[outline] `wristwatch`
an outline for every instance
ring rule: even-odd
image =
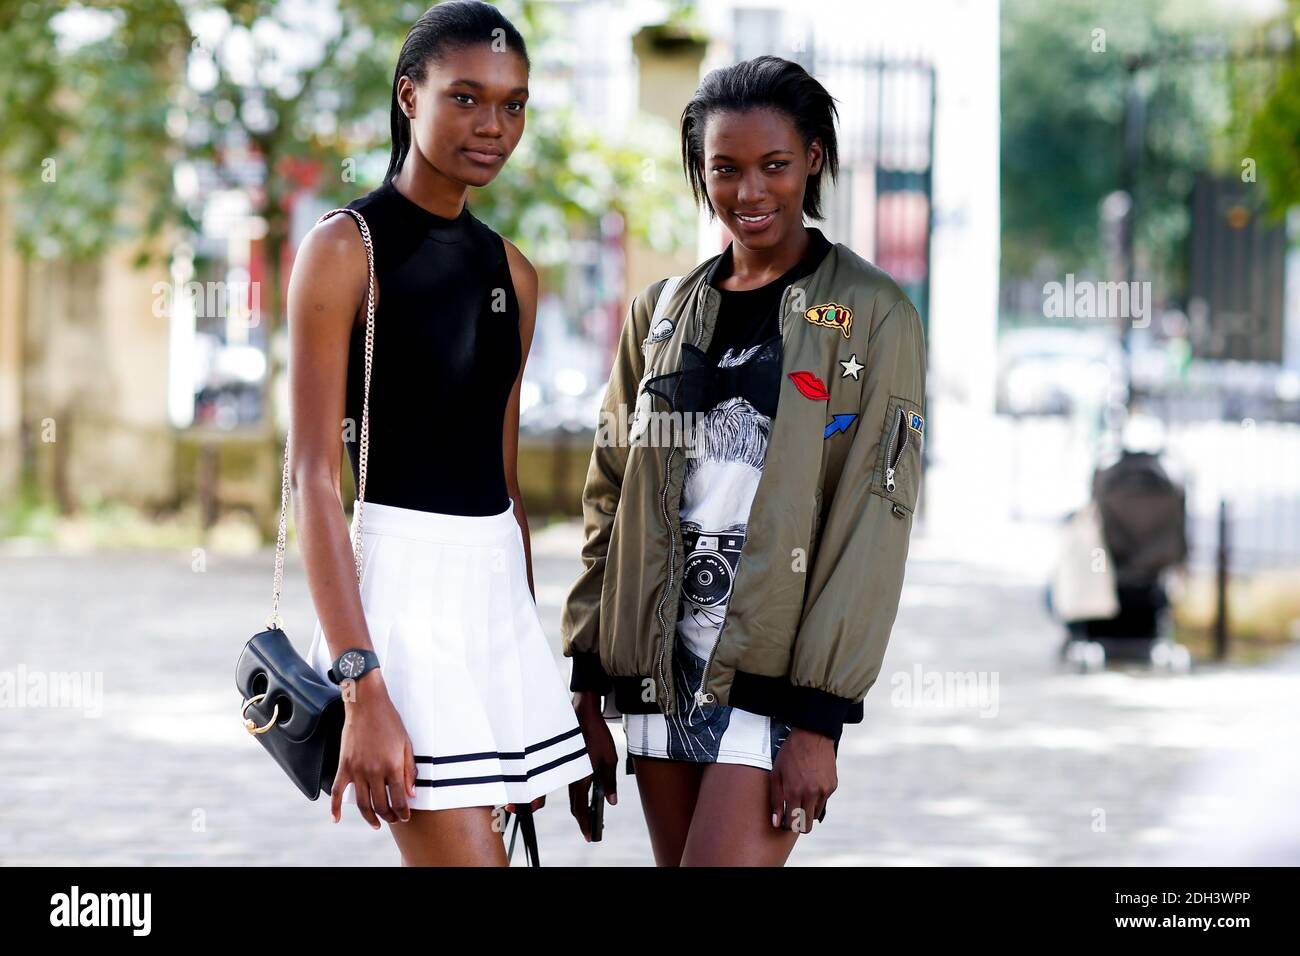
[[[380,666],[379,658],[373,650],[354,648],[345,651],[335,659],[328,673],[331,680],[337,684],[341,684],[344,679],[356,680],[369,671]]]

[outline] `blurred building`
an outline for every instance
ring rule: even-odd
[[[921,0],[908,4],[847,0],[750,4],[704,0],[700,5],[712,35],[721,39],[711,48],[705,69],[768,52],[801,62],[836,97],[840,120],[842,179],[829,194],[827,221],[820,226],[831,240],[843,242],[894,276],[917,304],[925,324],[929,354],[928,388],[931,400],[955,399],[973,408],[992,411],[997,330],[999,245],[999,4],[957,0]],[[701,252],[716,251],[725,240],[705,229]]]
[[[24,477],[53,496],[67,510],[98,498],[144,503],[169,499],[174,487],[174,437],[168,418],[167,390],[170,340],[167,322],[155,311],[157,273],[133,268],[134,247],[118,246],[96,261],[27,260],[15,250],[12,205],[0,198],[0,497],[12,501]]]
[[[656,29],[659,3],[574,0],[555,4],[571,18],[571,36],[583,38],[583,50],[596,51],[593,63],[566,75],[567,96],[609,130],[620,130],[632,116],[649,113],[677,126],[682,108],[706,71],[762,54],[782,56],[802,63],[836,98],[840,121],[841,177],[826,190],[826,220],[818,224],[832,241],[843,242],[893,275],[916,303],[926,326],[931,397],[950,398],[979,411],[993,411],[998,301],[999,197],[999,5],[952,0],[929,0],[903,5],[851,0],[780,1],[757,4],[702,0],[695,7],[707,42],[695,44]],[[697,248],[668,256],[628,243],[622,306],[607,318],[613,326],[601,337],[610,349],[631,296],[660,277],[684,271],[722,249],[730,239],[723,227],[699,215]],[[684,179],[664,187],[685,190]]]

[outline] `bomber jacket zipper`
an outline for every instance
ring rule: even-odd
[[[663,615],[664,604],[672,591],[675,580],[676,530],[672,528],[668,508],[668,494],[671,483],[671,473],[672,463],[677,449],[675,441],[667,458],[665,469],[665,479],[661,494],[661,508],[665,526],[669,530],[670,544],[667,584],[656,608],[656,616],[661,628],[661,640],[656,661],[656,667],[665,698],[661,705],[661,711],[666,714],[675,712],[675,702],[670,699],[668,683],[664,669],[665,658],[671,635],[668,625]],[[699,339],[702,332],[702,323],[698,323],[694,343],[698,348]],[[695,312],[694,297],[688,306]]]
[[[903,453],[907,449],[908,440],[905,410],[899,406],[889,440],[885,473],[885,486],[887,491],[892,493],[896,486],[895,478],[897,469]]]
[[[721,637],[721,629],[717,638],[714,642],[705,665],[700,684],[694,693],[694,698],[697,705],[713,704],[715,700],[715,695],[705,692],[710,671]],[[781,336],[784,341],[787,314],[786,303],[788,294],[793,285],[786,287],[782,294],[780,307],[781,311],[779,326]],[[744,561],[743,550],[737,568],[739,574],[740,563]]]
[[[672,590],[675,577],[675,563],[676,541],[675,533],[671,527],[667,506],[668,492],[671,482],[671,465],[676,449],[675,445],[670,450],[665,469],[665,483],[661,493],[661,506],[665,527],[669,529],[670,539],[670,547],[668,569],[668,580],[656,609],[656,614],[661,630],[661,641],[656,662],[656,666],[661,685],[664,689],[665,700],[661,705],[661,711],[665,714],[669,713],[668,684],[663,668],[664,654],[668,639],[668,631],[667,624],[663,616],[663,606]]]

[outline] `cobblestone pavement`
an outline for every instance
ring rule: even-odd
[[[848,727],[840,750],[839,783],[824,824],[799,840],[790,864],[1120,864],[1159,862],[1174,848],[1196,860],[1195,831],[1233,814],[1232,794],[1197,799],[1191,785],[1209,758],[1231,752],[1256,735],[1265,708],[1296,699],[1296,672],[1202,667],[1182,678],[1128,670],[1081,677],[1060,670],[1055,659],[1059,630],[1043,612],[1042,587],[1048,525],[1009,526],[991,545],[932,539],[918,523],[901,608],[883,673],[867,700],[865,723]],[[0,550],[0,675],[39,671],[102,673],[102,712],[6,703],[0,710],[0,861],[9,864],[397,864],[388,834],[370,830],[352,808],[337,828],[329,820],[327,799],[309,804],[249,738],[240,725],[232,665],[244,640],[259,626],[269,602],[272,551],[239,558],[210,554],[202,574],[192,570],[190,553],[25,554],[11,547]],[[620,805],[608,809],[605,842],[587,846],[569,816],[564,792],[555,792],[538,819],[543,861],[549,865],[650,865],[651,858],[633,778],[620,773]],[[558,655],[559,606],[578,569],[579,526],[569,522],[532,535],[540,612]],[[284,600],[286,629],[304,650],[314,621],[301,565],[291,548]],[[954,682],[966,679],[989,694],[965,700]]]

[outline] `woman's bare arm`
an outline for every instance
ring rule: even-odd
[[[535,329],[538,283],[537,271],[510,240],[503,240],[510,266],[511,275],[519,305],[519,332],[521,347],[521,364],[507,404],[503,428],[503,458],[508,493],[513,500],[524,543],[525,559],[530,589],[536,597],[531,557],[531,544],[526,514],[518,481],[518,451],[520,400],[521,387]]]
[[[354,323],[364,320],[364,304],[368,270],[365,250],[355,220],[342,213],[316,226],[302,241],[293,266],[288,292],[290,395],[290,479],[295,521],[312,599],[333,659],[349,647],[371,647],[356,580],[355,564],[341,494],[341,468],[349,339]],[[352,425],[359,436],[360,421]]]
[[[520,367],[509,397],[503,424],[503,460],[508,493],[514,502],[516,518],[521,530],[529,588],[536,601],[528,522],[518,481],[518,451],[520,396],[522,383],[535,328],[538,282],[536,270],[512,242],[503,238],[519,308],[518,333],[520,337],[521,353]],[[542,796],[531,802],[531,809],[536,810],[544,806],[546,797]],[[518,808],[513,804],[507,804],[507,809],[513,813]]]
[[[292,270],[288,296],[290,351],[290,480],[295,520],[312,600],[332,658],[351,648],[373,649],[362,604],[340,483],[344,425],[349,424],[359,436],[362,422],[344,423],[350,336],[355,323],[363,320],[369,272],[365,250],[356,221],[346,214],[338,214],[313,228],[301,244]],[[346,716],[337,775],[332,790],[332,814],[338,823],[343,790],[348,782],[354,783],[361,815],[377,830],[380,816],[391,823],[409,819],[408,796],[414,796],[415,766],[409,739],[386,690],[381,667],[364,673],[344,694]]]

